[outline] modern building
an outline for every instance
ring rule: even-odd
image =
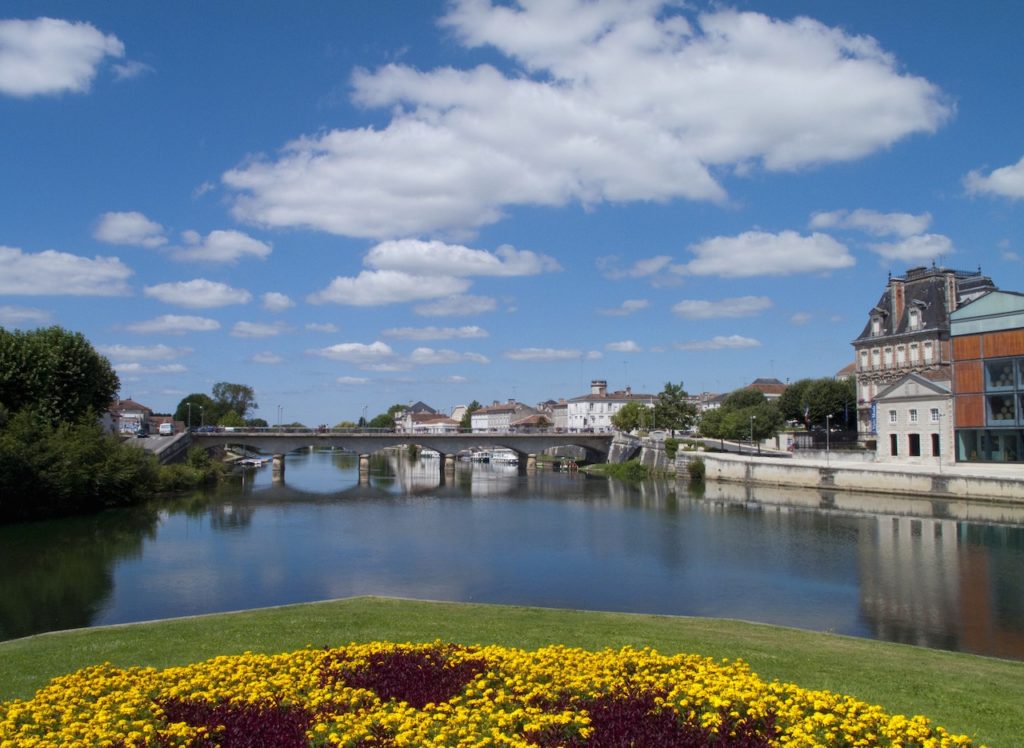
[[[957,461],[976,462],[1024,462],[1024,294],[999,291],[992,291],[955,310],[951,316],[956,454]]]
[[[992,280],[979,272],[953,270],[934,266],[911,268],[902,276],[889,276],[888,283],[879,300],[869,312],[869,319],[862,332],[853,342],[855,350],[859,440],[866,442],[875,439],[878,432],[877,396],[912,372],[929,381],[947,382],[952,380],[952,354],[950,338],[950,315],[967,303],[995,290]]]
[[[632,393],[630,386],[622,391],[607,392],[607,380],[592,380],[589,394],[570,399],[567,404],[567,428],[571,431],[593,431],[602,432],[615,430],[611,422],[612,417],[627,403],[636,402],[653,409],[657,399],[657,395]],[[652,427],[657,425],[652,422]]]
[[[953,462],[953,453],[949,446],[953,443],[953,421],[951,411],[952,398],[948,381],[934,381],[911,372],[877,394],[875,401],[877,412],[877,437],[876,460],[880,462],[893,462],[940,465]]]

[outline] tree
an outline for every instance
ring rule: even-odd
[[[29,331],[10,331],[0,328],[0,402],[13,414],[24,409],[32,409],[49,423],[76,422],[106,410],[115,398],[120,385],[119,379],[107,359],[96,351],[83,335],[56,326]]]
[[[217,407],[222,411],[218,420],[222,420],[226,411],[234,411],[240,418],[244,419],[249,411],[258,409],[258,405],[255,400],[254,390],[250,386],[225,382],[217,382],[212,389],[212,395]]]
[[[210,396],[202,393],[192,393],[181,400],[173,414],[174,420],[185,422],[187,428],[195,428],[205,423],[216,424],[219,414],[216,404]]]
[[[386,413],[381,413],[370,420],[367,425],[371,428],[393,430],[395,425],[393,416]]]
[[[657,427],[673,431],[684,431],[690,429],[697,417],[696,406],[688,400],[688,395],[681,382],[677,385],[667,381],[654,406],[654,421]]]
[[[470,429],[472,425],[472,414],[481,408],[482,406],[475,398],[467,407],[460,421],[460,427],[464,429]]]
[[[621,407],[611,418],[611,423],[618,431],[629,432],[650,425],[653,421],[653,410],[645,405],[635,401],[630,401]]]
[[[775,435],[783,422],[779,409],[765,397],[763,393],[753,388],[745,388],[729,394],[723,401],[719,408],[705,411],[700,422],[700,432],[707,437],[733,440],[739,442],[747,441],[752,438],[757,442]]]
[[[807,390],[814,380],[805,378],[788,385],[776,403],[782,417],[787,420],[802,423],[805,427],[809,427],[809,404],[807,400]]]
[[[789,386],[777,402],[781,414],[786,420],[799,421],[809,428],[814,425],[825,426],[831,415],[831,423],[849,428],[856,421],[855,397],[855,384],[852,379],[837,380],[829,377],[815,379],[802,379]]]
[[[245,426],[246,423],[242,416],[233,410],[228,410],[222,414],[217,421],[218,426],[237,428]]]

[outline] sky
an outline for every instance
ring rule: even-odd
[[[537,402],[586,394],[592,379],[650,394],[680,381],[689,392],[726,392],[764,376],[786,381],[832,375],[853,360],[852,345],[891,274],[930,264],[985,273],[1003,290],[1024,291],[1024,4],[996,0],[970,4],[941,0],[675,2],[662,0],[394,0],[133,3],[90,0],[6,0],[0,7],[0,326],[13,330],[55,325],[81,333],[114,364],[121,393],[161,413],[223,381],[252,386],[264,420],[331,425],[420,400],[444,412],[473,400]]]

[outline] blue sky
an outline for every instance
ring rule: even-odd
[[[163,412],[221,380],[252,385],[265,419],[332,424],[419,399],[445,411],[460,403],[515,398],[528,403],[582,394],[593,377],[648,393],[680,380],[690,392],[727,391],[759,377],[828,377],[852,360],[852,346],[890,273],[933,263],[986,273],[1004,290],[1024,290],[1024,6],[1008,2],[696,2],[547,0],[427,2],[152,3],[7,0],[0,13],[0,326],[25,329],[53,323],[82,333],[115,364],[126,396]]]

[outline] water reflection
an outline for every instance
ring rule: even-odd
[[[402,451],[374,455],[369,480],[361,483],[355,454],[308,451],[288,455],[285,484],[273,484],[269,467],[247,474],[244,483],[194,501],[79,520],[0,528],[0,636],[7,638],[49,629],[166,617],[364,594],[737,618],[1024,659],[1024,509],[1007,505],[945,502],[888,497],[708,484],[702,493],[668,480],[633,484],[544,470],[521,476],[515,466],[459,464],[446,475],[438,459],[411,460]]]

